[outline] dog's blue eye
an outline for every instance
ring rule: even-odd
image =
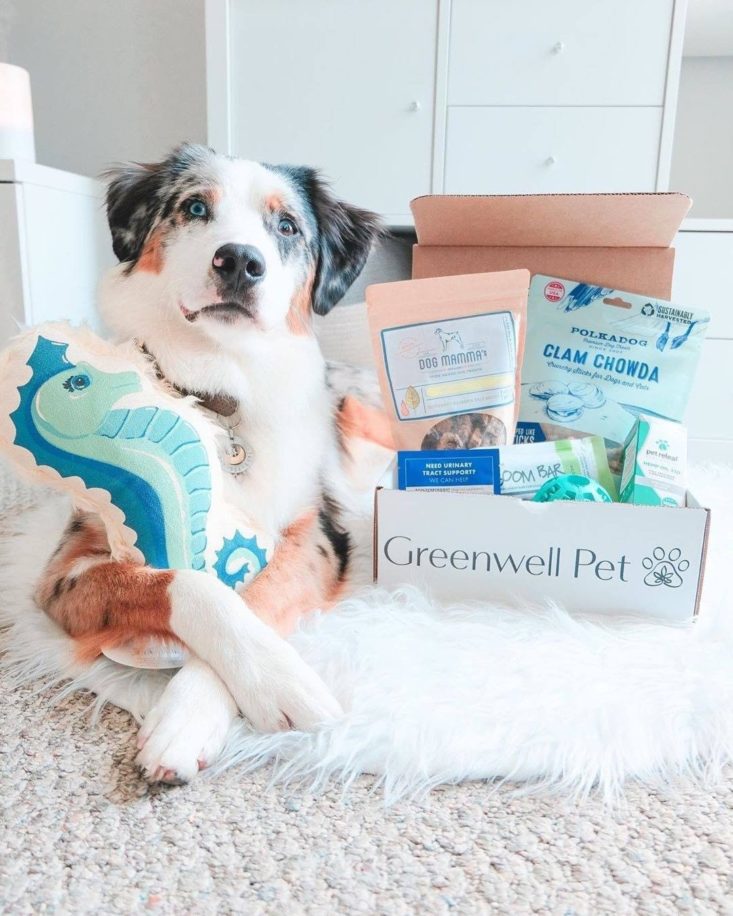
[[[187,203],[186,208],[189,215],[195,218],[205,218],[208,214],[208,210],[206,205],[201,199],[192,199]]]
[[[298,233],[297,227],[293,221],[286,217],[284,217],[279,220],[278,227],[278,232],[285,236],[292,236]]]
[[[87,374],[79,374],[69,377],[63,384],[66,389],[72,391],[78,391],[86,389],[91,384],[91,380]]]

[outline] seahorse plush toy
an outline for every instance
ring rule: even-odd
[[[249,582],[266,564],[273,547],[272,539],[251,529],[226,500],[217,443],[218,426],[194,408],[192,400],[164,392],[152,373],[149,361],[132,346],[116,347],[87,330],[56,322],[40,326],[15,338],[0,357],[0,450],[21,475],[68,493],[78,508],[96,512],[103,520],[114,559],[140,560],[156,568],[189,568],[208,571],[233,588]]]

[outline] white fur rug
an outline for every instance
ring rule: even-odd
[[[316,787],[333,778],[347,784],[361,772],[376,773],[388,800],[442,783],[471,779],[499,779],[583,794],[595,789],[614,799],[628,779],[657,783],[684,775],[713,776],[733,757],[733,625],[728,568],[733,554],[733,469],[709,468],[696,470],[691,488],[702,502],[713,507],[712,531],[701,614],[696,624],[685,628],[621,620],[572,618],[556,607],[525,611],[488,605],[439,608],[415,590],[389,595],[368,587],[333,612],[311,620],[292,638],[297,648],[331,686],[349,713],[339,722],[314,734],[253,735],[242,721],[232,730],[224,756],[212,773],[233,765],[251,769],[270,763],[274,780],[303,780]],[[38,559],[25,554],[31,542],[16,535],[4,540],[0,592],[10,628],[5,639],[7,663],[14,667],[19,680],[71,678],[63,693],[85,686],[89,681],[73,668],[65,641],[50,621],[45,621],[44,640],[29,642],[28,615],[38,613],[8,571]],[[138,675],[104,660],[97,664],[111,685],[122,676],[139,682],[141,710],[164,684],[163,676],[142,683]],[[364,544],[358,558],[364,575],[370,567]],[[49,525],[42,508],[35,524]]]

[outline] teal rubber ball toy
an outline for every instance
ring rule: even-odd
[[[559,500],[570,501],[613,502],[611,496],[597,481],[581,475],[570,474],[559,476],[546,482],[534,496],[533,500],[539,502],[546,502]]]

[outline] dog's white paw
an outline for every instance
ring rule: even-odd
[[[187,783],[202,769],[212,764],[220,754],[230,725],[237,712],[234,700],[214,672],[195,658],[177,673],[167,686],[160,700],[147,715],[140,729],[137,743],[139,750],[136,762],[149,782],[163,782],[175,785]]]
[[[294,649],[248,608],[244,599],[215,578],[193,570],[178,570],[169,590],[171,602],[171,628],[200,657],[207,660],[228,688],[244,717],[259,731],[270,732],[291,728],[309,730],[340,715],[341,707],[316,672],[305,663]]]
[[[138,736],[139,753],[136,762],[149,782],[164,782],[176,785],[185,784],[195,777],[199,771],[215,761],[222,749],[231,720],[227,717],[210,715],[204,710],[192,711],[186,708],[170,709],[159,703],[147,716]]]
[[[343,714],[342,707],[314,670],[302,660],[296,651],[283,642],[271,651],[258,677],[244,671],[242,681],[235,693],[235,698],[243,715],[257,731],[270,732],[291,729],[311,731],[317,726],[334,720]]]

